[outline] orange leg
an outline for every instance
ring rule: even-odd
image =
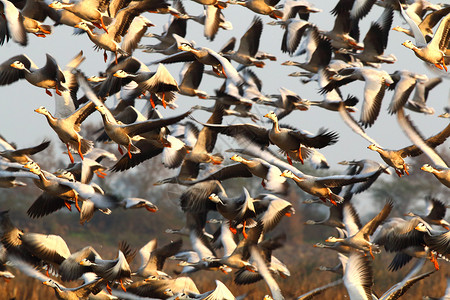
[[[372,251],[372,247],[370,245],[369,250],[369,252],[372,258],[372,259],[376,259],[375,258]]]
[[[441,63],[446,72],[448,71],[447,66],[446,66],[444,57],[442,57]]]
[[[45,91],[48,95],[52,97],[52,93],[47,89],[45,89]]]
[[[105,30],[106,33],[108,33],[108,31],[104,23],[103,18],[103,17],[100,18],[101,24],[101,28]]]
[[[35,33],[34,32],[35,36],[44,38],[47,36],[44,34],[39,33]]]
[[[82,160],[84,160],[84,157],[81,150],[81,141],[78,141],[78,153]]]
[[[67,142],[66,145],[68,152],[69,157],[71,161],[71,163],[74,163],[74,159],[70,151],[69,145]]]
[[[124,287],[122,279],[120,279],[120,285],[123,291],[126,292],[126,288]]]
[[[79,206],[78,201],[78,197],[76,193],[74,199],[75,197],[75,207],[77,208],[78,212],[81,212],[81,208]]]
[[[43,33],[46,34],[51,34],[51,31],[46,30],[41,26],[38,25],[39,30]],[[45,35],[44,36],[45,38]]]
[[[3,277],[4,282],[9,283],[10,280],[4,277],[4,279]]]
[[[128,144],[128,150],[127,148],[128,152],[128,155],[130,159],[132,158],[131,151],[130,153],[131,143]]]
[[[151,93],[149,100],[152,107],[154,109],[156,105],[155,104],[153,100],[153,97]]]
[[[266,188],[266,185],[264,181],[264,177],[261,182],[261,185],[264,187],[262,188]]]
[[[115,63],[117,66],[118,62],[117,57],[117,52],[114,52],[115,56]]]
[[[249,238],[248,237],[247,233],[245,231],[246,221],[244,221],[243,224],[243,232],[242,232],[245,239]]]
[[[109,283],[107,281],[106,288],[109,294],[112,294],[112,290],[110,286],[109,287]]]
[[[70,212],[71,210],[71,204],[66,200],[64,200],[65,207],[66,206],[69,210]]]
[[[223,67],[222,65],[222,73],[226,79],[227,78],[228,78]]]
[[[213,71],[220,77],[222,75],[218,69],[214,67],[213,66]]]
[[[56,83],[55,89],[55,93],[60,96],[62,96],[62,95],[58,88],[58,86]]]
[[[162,93],[162,96],[161,101],[164,108],[166,108],[167,105],[165,101],[165,93]]]
[[[434,64],[435,66],[436,67],[441,70],[443,70],[443,68],[440,64],[436,63]]]
[[[303,147],[300,146],[298,150],[298,154],[299,160],[300,160],[303,165],[304,163],[304,161],[302,156],[301,149]]]
[[[433,263],[436,270],[439,270],[439,265],[437,261],[437,257],[432,253],[434,252],[431,252],[431,256],[430,261]]]
[[[287,157],[287,160],[290,165],[293,165],[292,162],[291,158],[290,158],[288,153],[286,153]]]
[[[118,150],[121,155],[123,155],[124,154],[119,144],[118,145]]]
[[[405,165],[403,165],[403,169],[407,176],[408,175],[409,177],[408,167]]]
[[[289,212],[287,212],[286,214],[285,212],[285,216],[290,217],[293,215]]]
[[[400,178],[402,177],[402,174],[399,170],[395,169],[395,171]]]
[[[229,229],[233,234],[237,234],[237,232],[236,228],[232,227],[230,223]]]
[[[332,198],[332,194],[329,194],[329,201],[335,206],[337,206],[337,204]]]
[[[107,60],[107,54],[105,49],[104,51],[104,60],[105,64]]]

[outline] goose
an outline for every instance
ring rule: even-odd
[[[73,281],[79,279],[82,275],[92,271],[92,266],[86,266],[79,263],[83,260],[86,259],[90,261],[95,261],[96,258],[101,259],[100,254],[91,246],[87,246],[75,252],[74,252],[63,261],[60,266],[58,271],[63,281]]]
[[[389,113],[392,114],[396,113],[399,109],[405,105],[411,93],[418,83],[423,83],[429,80],[426,75],[414,73],[407,70],[397,70],[393,74],[389,74],[394,81],[394,84],[389,87],[391,88],[395,86],[394,94],[392,98],[391,102],[389,106]]]
[[[113,290],[113,294],[117,295],[121,298],[127,299],[129,297],[134,297],[133,299],[139,298],[139,299],[151,297],[151,299],[175,299],[178,297],[183,300],[182,295],[187,299],[187,294],[192,293],[198,294],[199,292],[193,280],[189,277],[179,277],[175,279],[160,280],[152,276],[141,281],[138,281],[128,285],[127,292],[123,294],[123,292],[117,290]]]
[[[391,269],[400,267],[407,263],[412,257],[427,258],[433,263],[436,270],[439,270],[439,265],[437,261],[437,257],[425,241],[425,236],[430,234],[428,233],[432,231],[431,226],[424,221],[419,217],[414,217],[408,220],[400,218],[392,218],[386,221],[374,235],[373,242],[378,245],[383,246],[387,252],[402,252],[402,254],[391,262]]]
[[[8,260],[11,260],[13,257],[40,267],[47,266],[47,270],[51,269],[56,270],[65,259],[70,256],[70,251],[66,243],[62,237],[58,235],[51,235],[37,233],[25,232],[16,227],[11,220],[9,216],[9,211],[2,211],[0,214],[0,220],[2,231],[2,235],[1,237],[3,246],[6,248],[6,253]]]
[[[417,82],[414,94],[412,98],[408,100],[404,106],[406,108],[413,111],[426,114],[434,114],[434,109],[426,105],[426,103],[430,90],[434,88],[437,85],[442,82],[442,78],[438,77],[435,77],[424,82],[420,81]]]
[[[243,6],[249,9],[258,14],[268,15],[273,18],[275,19],[279,19],[283,18],[283,12],[279,10],[278,10],[272,5],[276,5],[279,1],[275,1],[257,0],[238,1],[236,0],[230,0],[226,3],[233,4],[235,4]]]
[[[244,83],[240,75],[227,59],[220,54],[211,49],[204,47],[198,48],[194,48],[194,46],[186,40],[182,39],[179,43],[178,48],[184,52],[175,54],[163,59],[152,62],[151,64],[162,63],[170,63],[191,61],[196,60],[203,64],[207,65],[211,65],[214,72],[218,75],[224,74],[228,78],[237,86],[240,86]]]
[[[394,64],[397,59],[393,54],[388,55],[384,55],[384,51],[387,46],[388,36],[393,17],[393,10],[387,7],[376,22],[372,22],[371,26],[363,41],[364,49],[360,52],[355,53],[343,48],[342,50],[338,50],[337,53],[341,53],[350,55],[361,61],[365,65],[377,67],[382,63]]]
[[[16,149],[10,144],[0,135],[0,148],[2,149],[0,152],[0,156],[9,160],[9,161],[19,163],[24,165],[33,160],[29,156],[40,152],[46,149],[50,145],[50,141],[44,141],[36,146],[25,148]]]
[[[95,104],[91,102],[81,107],[69,116],[65,118],[55,118],[46,108],[42,106],[34,110],[36,112],[45,116],[50,127],[55,131],[59,138],[66,146],[71,163],[74,163],[74,159],[71,153],[71,150],[77,150],[77,151],[83,161],[84,157],[83,154],[87,154],[93,147],[93,142],[82,137],[79,133],[81,129],[81,124],[91,113],[95,111]]]
[[[424,171],[433,174],[441,183],[447,187],[450,187],[450,169],[448,166],[433,149],[433,144],[430,145],[428,141],[433,138],[440,135],[439,134],[425,141],[422,138],[415,128],[410,119],[404,115],[404,111],[400,110],[397,114],[397,118],[400,125],[402,129],[413,143],[417,147],[427,155],[437,167],[436,168],[428,164],[423,165],[420,169]],[[445,133],[450,126],[450,123],[441,133]]]
[[[408,23],[413,31],[416,42],[416,46],[408,40],[401,44],[409,49],[413,50],[415,55],[423,61],[433,64],[438,68],[447,71],[446,62],[448,54],[447,53],[447,49],[450,36],[448,28],[450,23],[450,15],[448,14],[442,18],[434,35],[430,42],[428,44],[417,25],[405,14],[401,7],[401,14]]]
[[[117,258],[112,260],[103,260],[96,256],[92,262],[86,258],[80,261],[81,266],[85,266],[92,267],[92,271],[107,282],[119,281],[121,288],[126,292],[124,284],[130,282],[131,278],[131,270],[128,262],[132,260],[136,253],[130,249],[126,242],[121,242],[119,245],[119,249]],[[109,283],[107,283],[107,288],[109,291]]]
[[[209,196],[209,199],[216,204],[217,210],[224,218],[230,220],[230,230],[235,234],[237,233],[236,226],[242,223],[243,225],[243,230],[242,232],[245,239],[249,238],[245,231],[246,223],[251,221],[249,219],[256,217],[256,214],[254,204],[253,204],[255,200],[251,197],[247,189],[244,186],[243,193],[237,197],[231,198],[225,198],[224,196],[220,196],[213,193]]]
[[[105,281],[102,279],[97,279],[90,282],[86,282],[80,286],[73,288],[67,288],[58,282],[39,272],[26,262],[22,260],[18,259],[14,259],[13,262],[14,267],[20,270],[20,271],[28,276],[35,278],[41,281],[43,285],[49,286],[54,289],[54,292],[57,299],[64,300],[87,299],[90,293],[98,294],[105,285]]]
[[[322,128],[317,135],[313,135],[307,132],[289,128],[284,128],[279,126],[277,115],[272,111],[263,116],[270,119],[273,124],[272,129],[269,130],[260,126],[249,124],[223,125],[205,125],[213,130],[229,136],[238,137],[243,137],[261,146],[268,146],[270,142],[276,145],[285,152],[289,163],[292,164],[292,159],[301,161],[303,164],[303,158],[308,157],[308,149],[305,147],[322,148],[334,144],[337,140],[337,134],[334,132],[329,132]]]
[[[141,263],[138,269],[134,275],[140,276],[146,278],[150,276],[156,276],[169,277],[166,273],[162,271],[166,258],[174,255],[180,251],[182,246],[182,238],[174,242],[171,242],[166,245],[157,248],[156,239],[149,242],[143,247],[139,251]]]
[[[176,36],[183,38],[186,36],[186,30],[187,20],[180,18],[173,18],[170,24],[168,24],[167,29],[162,35],[150,34],[145,35],[148,37],[153,37],[158,39],[161,43],[154,45],[149,45],[145,46],[147,51],[158,51],[156,52],[162,51],[168,48],[177,43]]]
[[[3,44],[6,39],[7,42],[10,38],[15,42],[22,46],[28,46],[28,40],[27,33],[32,33],[39,37],[46,37],[46,34],[51,34],[52,27],[48,25],[44,25],[40,22],[30,17],[24,15],[19,9],[15,7],[13,3],[7,0],[2,0],[0,5],[0,9],[1,13],[4,17],[4,21],[0,23],[0,30],[3,34],[0,34],[0,44]]]
[[[179,121],[191,113],[191,110],[182,115],[177,117],[158,120],[152,120],[126,125],[117,122],[114,117],[99,98],[95,94],[89,86],[85,78],[80,74],[78,78],[81,87],[85,92],[86,96],[96,105],[95,108],[101,113],[106,133],[107,133],[110,138],[118,144],[119,153],[123,154],[120,145],[127,147],[127,152],[130,159],[132,157],[131,153],[139,153],[140,151],[133,143],[133,141],[137,141],[145,139],[138,134],[147,132],[156,128],[160,128]]]
[[[262,149],[247,139],[239,139],[241,144],[245,145],[247,151],[252,152],[255,157],[260,157],[269,163],[278,167],[284,170],[281,175],[281,176],[293,179],[299,188],[312,195],[317,196],[324,202],[328,199],[332,203],[336,205],[337,202],[342,202],[343,198],[332,192],[331,188],[351,184],[353,183],[366,181],[373,174],[363,174],[351,176],[340,175],[323,177],[317,177],[305,174],[291,165],[282,161],[269,152]]]
[[[436,11],[434,11],[426,15],[417,26],[422,34],[425,38],[427,42],[431,41],[432,37],[433,37],[433,33],[432,29],[437,25],[440,20],[450,12],[450,8],[446,7]],[[414,32],[410,29],[406,29],[400,26],[397,26],[391,29],[397,31],[402,32],[410,36],[414,37]]]
[[[261,256],[261,255],[256,249],[253,245],[250,248],[250,253],[259,273],[263,278],[265,282],[268,286],[271,292],[273,299],[277,300],[281,300],[284,299],[280,288],[274,279],[269,271],[265,262]]]
[[[305,31],[313,25],[307,21],[290,18],[284,21],[280,21],[276,24],[280,24],[285,26],[285,31],[283,37],[281,47],[281,51],[284,53],[288,53],[291,57],[295,51],[300,43],[303,35],[307,32]],[[293,0],[289,2],[294,2]]]
[[[105,10],[108,8],[104,7],[101,7],[105,5],[99,1],[92,1],[82,0],[75,3],[64,3],[57,1],[52,2],[49,7],[56,10],[60,10],[64,9],[74,14],[80,18],[94,24],[98,27],[104,29],[105,32],[109,32],[108,31],[105,25],[104,19],[107,15]]]
[[[294,92],[287,89],[281,86],[279,90],[280,94],[272,94],[267,96],[270,98],[276,98],[276,101],[263,99],[258,100],[258,103],[270,106],[276,107],[275,113],[279,120],[285,117],[289,114],[296,109],[303,111],[308,110],[310,105],[310,101],[306,99],[303,99],[298,95]]]
[[[187,293],[191,299],[208,299],[213,300],[215,299],[232,300],[236,299],[229,289],[228,290],[227,286],[220,281],[215,279],[216,287],[214,290],[209,291],[202,294]]]
[[[259,47],[259,43],[263,28],[262,20],[258,17],[255,17],[252,22],[249,28],[241,38],[239,47],[237,51],[228,51],[223,53],[224,57],[235,61],[245,66],[255,66],[259,68],[264,67],[265,63],[254,58],[257,52]]]
[[[197,61],[185,65],[180,74],[180,78],[179,93],[183,95],[190,96],[196,96],[201,99],[207,99],[209,98],[208,94],[204,91],[198,89],[203,75],[204,65]]]
[[[330,91],[337,87],[339,87],[355,80],[360,80],[365,81],[364,92],[364,100],[361,112],[360,121],[365,128],[372,126],[378,117],[386,87],[394,83],[394,82],[387,72],[366,67],[358,68],[360,67],[351,67],[342,69],[336,74],[330,77],[332,80],[325,86],[321,90],[322,93]]]
[[[287,61],[281,64],[283,65],[292,66],[296,66],[306,70],[313,73],[317,73],[320,68],[324,68],[330,63],[331,59],[332,50],[330,42],[327,38],[321,35],[317,27],[309,27],[307,34],[307,38],[305,41],[305,46],[304,46],[306,54],[305,63],[300,63],[291,61]]]
[[[44,67],[38,68],[26,55],[22,54],[13,57],[7,60],[0,65],[0,85],[7,85],[19,80],[19,79],[24,78],[31,84],[44,89],[49,96],[53,94],[47,89],[55,89],[56,94],[61,95],[61,91],[67,90],[61,83],[65,82],[65,78],[56,61],[51,55],[46,54],[46,63]]]
[[[446,208],[444,203],[437,199],[429,197],[428,199],[427,197],[427,202],[429,206],[428,213],[427,215],[419,215],[412,212],[409,212],[405,215],[413,217],[417,216],[419,217],[426,222],[431,225],[439,225],[448,230],[450,230],[450,224],[446,221],[444,219],[446,211]]]
[[[336,90],[331,91],[324,94],[324,99],[319,101],[315,100],[308,100],[309,106],[318,106],[325,109],[332,111],[339,111],[340,103],[344,102],[345,109],[349,112],[355,112],[356,108],[353,107],[359,102],[358,98],[350,95],[344,100],[340,94],[340,92]],[[330,83],[329,76],[333,73],[325,69],[319,69],[317,75],[318,73],[318,79],[319,87],[322,88],[326,86]]]
[[[344,285],[347,290],[350,299],[354,300],[359,299],[370,300],[372,299],[373,271],[372,266],[367,258],[368,257],[356,252],[353,252],[349,254],[347,262],[344,268],[344,277],[343,275]]]
[[[283,20],[286,21],[290,19],[294,19],[297,15],[301,18],[300,19],[308,21],[311,12],[312,13],[318,13],[322,11],[321,9],[317,8],[312,4],[307,1],[302,1],[304,0],[299,1],[293,0],[289,0],[284,3],[283,8]]]
[[[373,218],[368,222],[360,229],[358,230],[356,224],[353,220],[353,216],[357,213],[356,212],[349,203],[344,204],[343,212],[344,220],[349,237],[345,238],[341,238],[331,237],[326,240],[326,242],[339,242],[345,245],[347,245],[364,253],[369,252],[373,259],[373,248],[379,251],[378,247],[374,243],[370,241],[370,236],[374,234],[377,228],[388,216],[393,207],[393,203],[392,200],[387,200],[385,205],[381,211]]]
[[[71,201],[75,202],[77,209],[80,210],[77,200],[78,200],[78,193],[72,187],[68,185],[70,181],[65,179],[61,179],[41,169],[39,165],[34,162],[31,162],[24,165],[24,168],[29,170],[33,174],[38,176],[33,180],[37,187],[43,191],[43,194],[37,198],[33,204],[28,210],[27,212],[30,217],[40,217],[57,210],[65,206],[71,211]]]
[[[134,74],[130,74],[123,70],[119,70],[114,73],[113,77],[129,79],[137,83],[137,87],[130,94],[125,100],[130,100],[149,91],[150,95],[149,101],[153,108],[155,108],[155,102],[153,99],[155,95],[161,98],[161,101],[164,108],[174,102],[176,98],[175,92],[179,90],[178,84],[163,64],[159,64],[156,72],[151,72],[145,65],[141,65],[140,72]]]
[[[389,175],[391,174],[386,165],[367,159],[362,160],[343,161],[337,163],[339,164],[344,165],[349,165],[348,169],[347,174],[350,175],[371,173],[375,171],[376,176],[371,177],[371,179],[367,181],[362,183],[358,183],[351,186],[349,186],[349,193],[353,194],[357,194],[362,192],[368,189],[377,179],[381,173],[385,173]]]
[[[328,38],[331,42],[331,46],[336,49],[345,48],[343,49],[352,48],[358,50],[362,50],[363,48],[354,38],[350,36],[351,24],[351,20],[350,11],[345,9],[337,9],[342,1],[340,1],[332,11],[336,17],[333,29],[329,31],[322,31],[321,33]]]

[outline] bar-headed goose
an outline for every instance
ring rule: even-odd
[[[44,67],[38,68],[26,55],[22,54],[22,55],[15,56],[7,60],[0,65],[0,85],[7,85],[19,80],[19,79],[24,78],[31,84],[44,89],[49,96],[52,96],[51,92],[47,89],[55,89],[56,94],[61,95],[60,91],[67,90],[61,83],[65,82],[65,78],[56,61],[53,57],[46,53],[46,63]]]

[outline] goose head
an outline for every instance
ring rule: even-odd
[[[424,172],[434,173],[432,172],[436,169],[434,168],[428,164],[424,164],[421,168],[421,170],[426,171]]]
[[[230,159],[237,162],[243,162],[243,158],[241,156],[237,155],[233,155]]]
[[[215,203],[219,203],[223,205],[224,204],[220,198],[217,196],[219,195],[217,195],[213,193],[214,194],[212,194],[207,198],[210,200]]]
[[[143,280],[146,282],[149,282],[157,280],[159,280],[159,279],[158,277],[154,275],[151,275]]]
[[[420,223],[419,222],[415,228],[415,230],[422,232],[429,232],[429,230],[425,223],[421,222]]]
[[[329,238],[325,240],[325,242],[336,243],[340,241],[341,239],[331,236]]]
[[[98,105],[100,106],[96,106],[95,109],[97,109],[102,115],[106,115],[106,107],[102,105]]]
[[[92,32],[87,23],[85,22],[81,22],[77,24],[73,27],[81,29],[87,32],[91,32],[92,34]]]
[[[36,112],[40,114],[47,115],[49,114],[49,111],[43,106],[40,107],[34,110]]]
[[[64,170],[57,170],[55,173],[56,177],[65,179],[69,181],[74,182],[76,181],[74,174],[68,171]]]
[[[64,7],[63,3],[62,3],[58,1],[55,1],[48,5],[50,8],[52,8],[56,10],[60,10],[64,8]]]
[[[450,113],[448,112],[446,112],[442,114],[437,117],[444,118],[450,118]]]
[[[87,267],[91,266],[96,265],[96,264],[85,258],[86,259],[81,260],[79,263],[79,265]]]
[[[11,67],[19,70],[28,70],[25,66],[21,61],[15,61],[11,64],[10,65]]]
[[[119,70],[113,74],[114,77],[121,78],[127,78],[130,74],[129,75],[126,71],[122,70]]]
[[[32,161],[30,162],[29,162],[23,166],[26,170],[27,169],[32,173],[38,175],[41,173],[41,169],[38,164],[33,161]]]
[[[90,76],[92,77],[88,77],[87,80],[90,82],[102,82],[106,80],[107,78],[108,77],[100,76]]]
[[[372,144],[367,147],[367,148],[371,150],[376,151],[380,150],[380,149],[377,145],[373,144]]]
[[[180,50],[185,51],[189,51],[189,52],[195,49],[188,43],[181,43],[179,47],[177,48]]]
[[[53,288],[59,288],[59,286],[54,280],[50,279],[49,280],[42,282],[42,284]]]
[[[289,170],[285,170],[285,172],[284,170],[280,176],[293,179],[294,180],[297,182],[300,182],[306,179],[300,177],[296,175],[290,171]]]
[[[228,274],[232,272],[232,269],[229,267],[225,265],[221,265],[220,267],[219,265],[219,270],[225,274]]]
[[[401,44],[407,48],[412,49],[417,47],[409,40],[408,40],[403,43]]]
[[[277,122],[278,120],[277,115],[272,111],[271,111],[265,115],[263,116],[267,118],[268,118],[274,122]]]

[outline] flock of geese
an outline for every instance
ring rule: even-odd
[[[1,233],[0,276],[11,280],[17,270],[53,288],[58,299],[234,299],[232,291],[217,279],[215,289],[201,293],[188,275],[194,272],[232,272],[235,284],[252,284],[263,279],[272,294],[264,299],[285,299],[277,282],[280,277],[290,276],[289,267],[271,253],[286,243],[286,234],[274,236],[270,233],[285,218],[296,214],[293,205],[284,198],[296,187],[312,197],[308,202],[327,206],[330,215],[322,221],[307,220],[306,224],[332,226],[336,233],[314,247],[336,250],[340,262],[336,267],[322,269],[340,274],[341,279],[304,293],[296,299],[310,299],[342,283],[351,299],[398,299],[415,283],[431,275],[450,257],[450,225],[445,219],[447,194],[427,198],[430,208],[426,215],[409,212],[403,217],[390,215],[396,199],[386,199],[380,212],[363,225],[352,200],[353,195],[364,192],[384,173],[407,181],[409,173],[428,172],[427,180],[440,182],[446,189],[450,188],[450,168],[436,150],[450,135],[450,124],[437,128],[432,136],[424,138],[405,109],[422,114],[433,114],[435,110],[427,105],[428,95],[439,98],[431,89],[445,81],[450,60],[450,6],[421,0],[411,1],[337,0],[332,11],[327,12],[304,0],[287,0],[283,3],[273,0],[193,0],[205,8],[202,16],[189,15],[181,1],[167,2],[163,0],[118,1],[81,0],[75,3],[40,0],[11,1],[0,0],[0,44],[15,43],[25,47],[33,40],[50,35],[61,26],[73,27],[75,39],[89,39],[110,63],[97,75],[88,77],[81,64],[87,57],[97,54],[80,52],[63,69],[51,54],[46,53],[46,63],[40,69],[25,53],[6,59],[0,64],[0,86],[26,81],[55,99],[55,113],[50,112],[36,100],[35,112],[44,116],[49,126],[67,150],[69,165],[52,172],[42,169],[32,156],[47,149],[49,141],[17,149],[12,142],[0,137],[0,187],[17,189],[32,182],[42,192],[26,212],[31,219],[42,218],[59,210],[78,210],[82,225],[99,214],[121,213],[115,209],[144,209],[157,213],[158,207],[146,199],[121,197],[105,192],[93,181],[94,175],[104,178],[107,172],[125,172],[146,161],[161,159],[165,168],[178,170],[175,176],[158,180],[154,185],[173,184],[185,187],[178,201],[187,221],[182,229],[166,232],[185,236],[160,247],[154,238],[137,252],[126,242],[121,242],[115,258],[103,258],[91,245],[72,251],[61,236],[23,231],[10,218],[7,208],[0,212]],[[322,127],[327,121],[314,122],[317,132],[312,133],[300,128],[300,123],[282,124],[281,118],[311,113],[313,105],[331,111],[355,133],[354,138],[368,140],[368,148],[380,154],[380,162],[367,159],[339,162],[348,166],[347,174],[319,177],[302,172],[304,163],[318,168],[330,168],[321,150],[339,142],[339,132]],[[279,86],[279,94],[264,95],[257,70],[277,63],[276,55],[259,50],[263,21],[278,28],[279,38],[271,36],[273,43],[281,43],[281,52],[298,56],[302,61],[286,61],[281,64],[302,69],[289,75],[300,77],[304,85],[317,83],[323,99],[319,101],[308,100],[285,88],[279,73],[267,78]],[[189,20],[203,24],[204,35],[210,42],[234,26],[224,17],[233,4],[252,11],[249,28],[239,41],[233,38],[216,51],[185,39]],[[388,89],[393,91],[388,113],[394,115],[411,144],[398,150],[386,149],[365,132],[374,125],[382,112],[381,105]],[[413,260],[415,264],[405,278],[380,296],[374,294],[373,259],[383,251],[396,253],[388,270],[397,271]],[[392,29],[406,34],[402,45],[412,50],[410,69],[423,62],[437,75],[433,78],[408,70],[398,70],[390,74],[382,69],[384,64],[395,64],[397,56],[385,53]],[[222,183],[256,176],[265,192],[258,195],[243,186],[241,194],[229,196]],[[82,129],[84,120],[98,112],[103,125],[96,136],[86,136]],[[178,109],[178,96],[215,100],[212,108],[201,105]],[[170,19],[163,32],[147,18],[149,13],[168,14]],[[329,31],[308,20],[312,14],[334,19],[334,27]],[[220,84],[211,95],[199,89],[204,73]],[[358,24],[375,11],[381,12],[364,36],[360,35]],[[166,273],[163,265],[168,258],[180,261],[181,270],[177,276]],[[427,162],[420,170],[411,168],[405,158],[425,154]],[[358,80],[365,83],[356,95],[342,95],[341,88]],[[223,152],[216,144],[220,136],[227,136],[240,146]],[[132,53],[141,52],[165,55],[145,64]],[[178,82],[165,65],[185,62]],[[102,142],[117,144],[116,154],[102,148]],[[62,282],[82,280],[83,284],[74,288],[64,287]],[[135,271],[129,267],[138,252],[141,265]],[[142,46],[144,36],[155,38],[160,43]],[[219,223],[217,232],[206,232],[206,223]],[[204,123],[195,115],[200,109],[210,117]],[[435,271],[419,273],[429,260]],[[450,104],[438,117],[450,118]],[[354,117],[357,102],[362,102],[359,119]],[[257,107],[270,107],[271,112],[260,114]],[[234,123],[227,122],[226,116],[236,116]],[[403,20],[406,27],[392,27]],[[176,111],[169,116],[163,117],[170,108]],[[135,103],[147,103],[141,111]]]

